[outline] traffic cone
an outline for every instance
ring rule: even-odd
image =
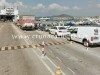
[[[56,71],[56,75],[62,75],[62,73],[60,67],[58,66]]]

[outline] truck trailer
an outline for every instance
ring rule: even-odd
[[[20,16],[18,21],[19,27],[23,30],[27,30],[28,29],[33,30],[35,27],[35,16]]]

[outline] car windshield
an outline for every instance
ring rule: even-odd
[[[60,30],[67,29],[65,27],[61,27],[57,28]]]
[[[52,25],[47,25],[48,27],[52,27]]]
[[[64,24],[64,26],[69,26],[66,24]]]
[[[73,29],[68,29],[68,33],[69,32],[73,31]]]
[[[47,25],[44,24],[39,27],[45,27]]]

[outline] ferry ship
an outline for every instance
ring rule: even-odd
[[[5,21],[3,22],[8,21],[14,21],[18,19],[19,19],[19,12],[18,7],[14,7],[12,6],[8,7],[4,6],[5,7],[1,9],[0,16],[0,21]]]

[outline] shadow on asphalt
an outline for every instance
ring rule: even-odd
[[[38,29],[23,29],[23,31],[36,31]]]
[[[93,44],[95,45],[91,45],[88,47],[92,48],[96,48],[100,47],[100,44]],[[74,42],[83,46],[83,44],[79,42],[73,41]]]
[[[91,45],[90,48],[95,48],[100,47],[100,44],[94,44],[96,45]]]

